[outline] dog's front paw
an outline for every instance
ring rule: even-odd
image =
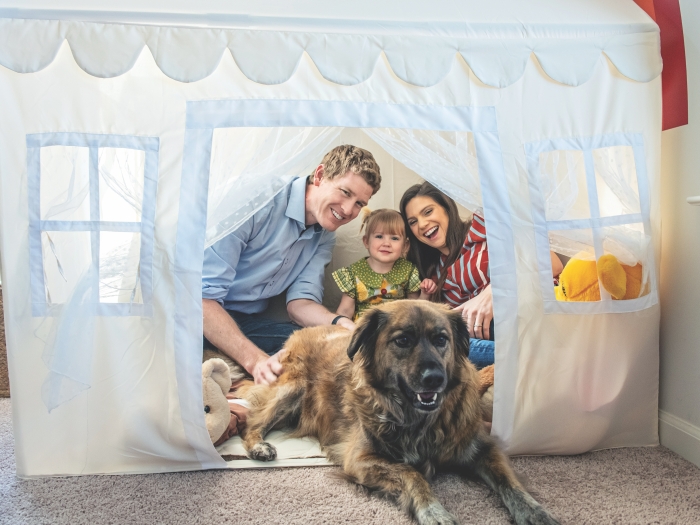
[[[523,513],[515,516],[516,525],[560,525],[559,521],[552,516],[541,506],[538,505],[529,509],[528,513]]]
[[[277,453],[275,447],[269,443],[263,441],[255,444],[249,452],[249,457],[252,459],[262,461],[271,461],[276,459]]]
[[[432,502],[426,507],[421,509],[416,512],[416,519],[420,525],[458,525],[458,522],[455,517],[451,514],[438,502]]]

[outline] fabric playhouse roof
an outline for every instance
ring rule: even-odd
[[[303,54],[307,53],[325,79],[341,85],[353,85],[369,79],[378,60],[386,60],[395,74],[403,81],[418,86],[430,86],[440,82],[458,60],[464,60],[483,84],[503,88],[519,80],[532,53],[548,76],[563,84],[577,86],[589,79],[603,54],[622,75],[644,83],[657,77],[661,70],[658,26],[631,0],[440,0],[425,2],[421,0],[358,0],[351,2],[261,0],[253,3],[240,1],[124,0],[118,5],[108,1],[66,0],[0,0],[0,64],[14,71],[24,73],[39,71],[52,62],[63,42],[67,41],[80,68],[97,77],[113,77],[128,72],[146,46],[165,75],[182,82],[195,82],[213,73],[225,52],[230,52],[244,75],[261,84],[279,84],[291,78]]]

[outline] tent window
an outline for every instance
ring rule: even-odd
[[[537,244],[539,267],[546,311],[550,313],[618,312],[639,310],[657,303],[650,225],[642,136],[615,134],[582,139],[563,139],[527,144],[533,216],[537,230]],[[551,280],[550,250],[562,255],[568,262],[558,287],[553,287]]]
[[[30,219],[32,238],[30,253],[32,260],[32,295],[34,316],[57,315],[57,306],[93,304],[92,311],[99,315],[150,315],[151,268],[157,171],[158,139],[151,138],[69,133],[53,133],[27,136]]]

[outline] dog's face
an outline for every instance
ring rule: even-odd
[[[429,412],[438,408],[443,402],[458,356],[467,357],[469,348],[467,328],[459,313],[425,301],[400,300],[371,310],[364,316],[354,334],[348,350],[351,359],[361,359],[361,364],[367,371],[375,388],[401,396],[405,402],[420,412]]]

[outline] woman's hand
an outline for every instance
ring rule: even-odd
[[[493,306],[491,285],[489,283],[477,296],[462,304],[453,309],[461,312],[462,316],[467,325],[470,337],[489,340],[490,336],[490,324],[493,317]]]

